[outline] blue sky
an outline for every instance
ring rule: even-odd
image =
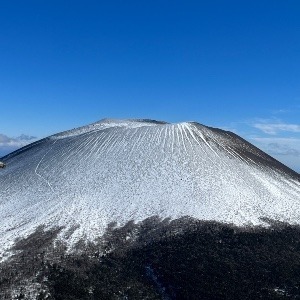
[[[0,146],[0,156],[32,140],[60,131],[90,123],[105,117],[126,118],[149,118],[175,122],[193,120],[208,125],[232,130],[299,172],[300,164],[300,2],[296,0],[274,1],[235,1],[225,0],[213,1],[36,1],[0,1]]]

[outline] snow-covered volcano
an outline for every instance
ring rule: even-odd
[[[108,224],[115,221],[120,225],[130,220],[139,221],[154,215],[175,218],[186,215],[205,220],[213,220],[241,225],[258,224],[263,223],[262,217],[294,223],[300,223],[300,179],[299,175],[233,133],[208,127],[192,122],[173,124],[148,120],[105,120],[83,127],[54,135],[29,145],[3,158],[6,168],[0,170],[0,249],[8,249],[14,242],[15,238],[26,236],[34,231],[40,225],[65,227],[61,234],[61,238],[65,238],[71,244],[81,238],[92,238],[103,233]]]

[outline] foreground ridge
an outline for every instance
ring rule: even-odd
[[[269,227],[242,227],[216,222],[205,222],[186,217],[174,220],[152,217],[138,223],[130,222],[121,227],[112,224],[106,229],[105,234],[92,243],[86,244],[84,240],[77,243],[76,250],[70,253],[64,243],[55,244],[55,240],[62,228],[49,229],[39,228],[25,239],[20,239],[13,248],[17,253],[2,265],[0,271],[0,299],[36,299],[43,300],[62,299],[66,300],[77,299],[169,299],[206,299],[210,300],[261,299],[298,299],[300,295],[299,286],[299,270],[300,258],[299,254],[300,234],[299,225],[293,225],[267,220]]]

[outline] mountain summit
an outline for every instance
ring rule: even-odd
[[[105,119],[93,124],[56,134],[31,144],[1,159],[8,166],[0,171],[1,200],[0,205],[0,245],[2,250],[8,249],[16,238],[24,237],[43,224],[47,227],[58,226],[65,227],[60,237],[64,238],[69,230],[73,227],[72,233],[67,238],[68,243],[72,244],[83,237],[92,239],[102,233],[112,221],[121,225],[130,220],[140,221],[152,216],[175,218],[189,216],[203,220],[212,220],[240,225],[253,225],[262,224],[265,218],[296,223],[300,223],[300,184],[299,175],[233,133],[192,122],[173,124],[149,120],[121,120]]]

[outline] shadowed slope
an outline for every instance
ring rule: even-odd
[[[46,299],[50,300],[91,299],[161,299],[165,300],[178,299],[229,300],[242,299],[300,299],[300,293],[300,247],[300,227],[271,221],[269,228],[256,227],[248,228],[213,222],[203,222],[189,218],[183,218],[171,221],[153,217],[139,223],[129,222],[120,228],[111,223],[103,236],[93,243],[80,242],[72,253],[66,251],[66,244],[52,244],[60,229],[46,231],[41,228],[24,240],[19,240],[14,249],[17,253],[8,261],[3,264],[0,273],[0,299]]]

